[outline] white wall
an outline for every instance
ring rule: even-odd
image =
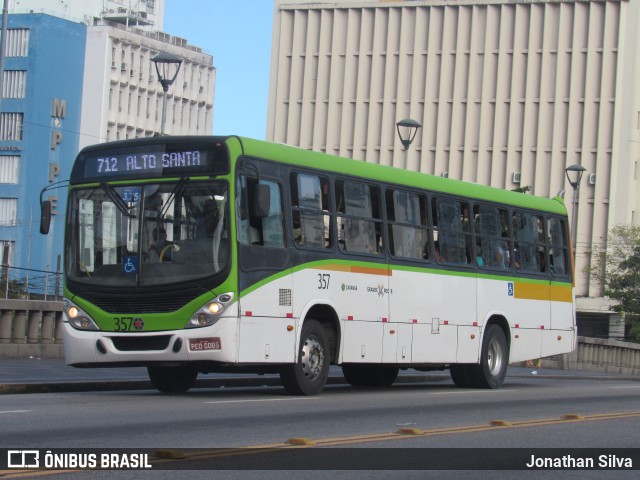
[[[590,251],[605,244],[608,230],[616,223],[639,223],[636,169],[640,126],[638,29],[640,0],[591,2],[523,1],[483,2],[473,1],[315,1],[277,0],[274,27],[267,139],[377,163],[403,167],[404,156],[394,123],[410,117],[423,125],[409,151],[408,168],[507,189],[530,185],[537,196],[553,196],[564,189],[570,216],[572,191],[563,170],[576,162],[586,168],[581,190],[577,235],[577,295],[596,299],[601,293],[583,271],[590,265]],[[590,302],[587,309],[599,310],[602,302]],[[521,183],[512,182],[515,173],[520,172]]]

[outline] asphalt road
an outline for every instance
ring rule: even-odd
[[[426,381],[404,381],[387,389],[352,388],[341,383],[337,375],[332,376],[333,383],[318,397],[294,397],[286,395],[281,386],[259,386],[236,388],[197,388],[185,395],[163,395],[151,389],[73,392],[23,395],[17,394],[0,397],[0,448],[64,448],[80,452],[82,448],[107,449],[120,448],[154,452],[186,452],[186,458],[153,459],[153,472],[109,471],[85,472],[32,472],[34,477],[75,478],[207,478],[337,478],[502,478],[637,479],[637,470],[596,470],[496,471],[505,455],[532,455],[547,447],[563,455],[575,448],[591,448],[595,455],[606,455],[612,447],[617,453],[640,447],[640,385],[638,378],[573,372],[549,372],[512,368],[503,388],[496,390],[456,389],[446,374],[428,376]],[[460,469],[469,461],[474,469],[453,471],[418,469],[435,465],[439,457]],[[281,459],[268,455],[250,455],[248,447],[276,450]],[[15,471],[0,471],[0,478],[18,478]],[[481,468],[483,458],[489,462],[489,468]],[[29,478],[29,472],[20,472],[21,478]]]

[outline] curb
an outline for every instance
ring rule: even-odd
[[[0,384],[0,395],[11,394],[86,392],[136,390],[155,390],[149,380],[109,381],[90,381],[37,383],[5,384]],[[194,389],[261,387],[281,387],[282,384],[279,377],[274,375],[266,376],[254,375],[256,376],[217,378],[202,378],[196,381]],[[567,380],[609,381],[614,380],[633,381],[640,382],[640,376],[619,376],[591,374],[576,375],[568,373],[564,374],[537,374],[517,372],[508,376],[512,378],[539,378],[544,379]],[[433,383],[451,380],[447,374],[424,374],[412,375],[399,375],[395,384]],[[334,376],[328,378],[327,385],[349,385],[342,376]]]
[[[29,384],[0,384],[0,395],[9,394],[52,393],[110,391],[135,390],[155,390],[149,380],[133,380],[129,381],[92,381],[37,383]],[[211,378],[204,378],[197,380],[194,389],[215,388],[269,387],[282,385],[279,376],[264,376],[257,375],[249,377]],[[396,384],[445,381],[449,379],[449,375],[402,375],[396,380]],[[343,377],[336,376],[328,378],[327,385],[348,385]]]

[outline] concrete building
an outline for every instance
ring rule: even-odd
[[[639,38],[640,0],[565,1],[537,0],[514,1],[366,0],[276,0],[275,10],[267,139],[367,161],[403,167],[404,153],[394,125],[401,119],[412,118],[423,124],[408,153],[408,169],[509,189],[531,185],[533,194],[548,197],[566,189],[566,202],[571,216],[573,191],[565,175],[565,167],[578,163],[586,169],[580,190],[577,225],[577,274],[578,317],[584,332],[592,329],[594,334],[614,333],[619,326],[618,318],[610,314],[599,286],[590,282],[585,270],[591,266],[593,252],[606,247],[607,233],[616,224],[640,224],[637,168],[640,139],[640,43]]]
[[[54,16],[84,23],[88,25],[92,24],[94,18],[104,18],[108,20],[158,31],[163,31],[164,9],[165,0],[9,0],[9,13],[43,13]]]
[[[102,19],[88,14],[82,21],[73,21],[41,13],[9,14],[3,94],[0,105],[0,245],[0,261],[10,267],[10,279],[29,279],[29,292],[53,291],[58,258],[62,254],[66,189],[50,190],[44,195],[57,201],[50,233],[46,236],[39,235],[40,189],[68,179],[75,156],[83,146],[106,141],[149,136],[160,132],[162,106],[164,93],[151,59],[163,51],[183,58],[179,75],[166,96],[167,112],[165,134],[211,134],[215,76],[213,58],[185,40],[135,24],[140,12],[128,11],[117,17],[108,12]]]
[[[49,237],[39,235],[39,194],[41,188],[61,178],[68,178],[70,171],[70,161],[77,153],[81,120],[81,103],[83,84],[86,31],[85,25],[42,14],[9,15],[5,52],[4,78],[2,89],[0,124],[0,240],[2,247],[2,265],[14,267],[10,273],[10,279],[25,278],[30,280],[30,287],[48,280],[45,272],[28,273],[27,269],[56,271],[58,256],[61,252],[63,222],[58,222]],[[64,198],[56,192],[51,194]]]
[[[80,147],[95,143],[149,136],[160,132],[162,107],[164,93],[158,80],[155,67],[151,59],[161,52],[171,53],[182,58],[183,62],[176,80],[167,93],[167,110],[165,132],[169,134],[210,134],[212,130],[215,75],[212,56],[205,53],[199,48],[189,45],[185,39],[168,35],[161,32],[152,32],[110,21],[96,19],[93,25],[88,28],[82,108],[82,119]]]

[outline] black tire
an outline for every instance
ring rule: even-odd
[[[380,387],[387,387],[392,385],[395,381],[399,372],[399,367],[378,366],[368,365],[344,364],[342,368],[345,379],[350,385],[355,386]]]
[[[185,393],[194,385],[198,374],[197,370],[188,366],[181,367],[147,367],[149,377],[152,384],[156,389],[164,393]]]
[[[395,381],[397,377],[399,372],[399,368],[395,367],[373,366],[370,375],[371,385],[378,387],[388,387],[392,385]]]
[[[475,365],[461,364],[451,364],[450,367],[450,374],[453,381],[455,385],[459,388],[470,388],[474,387],[472,377],[472,371]]]
[[[355,364],[343,364],[342,367],[343,375],[348,383],[353,386],[360,387],[368,385],[364,366]]]
[[[314,320],[307,320],[303,325],[296,363],[284,367],[280,373],[281,380],[287,392],[293,395],[317,395],[323,390],[328,378],[330,359],[330,353],[327,339],[324,329],[320,323]]]
[[[479,365],[474,365],[471,374],[471,379],[474,387],[479,388],[495,389],[501,387],[504,381],[508,365],[509,353],[508,345],[506,337],[502,329],[497,325],[490,325],[486,330],[483,338],[481,356]]]

